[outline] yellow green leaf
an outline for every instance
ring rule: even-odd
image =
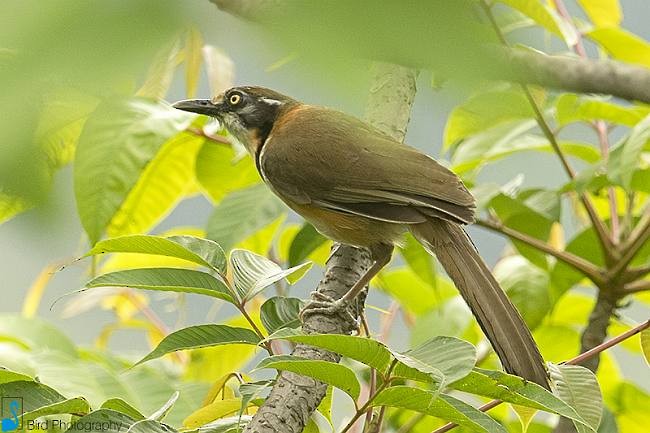
[[[522,433],[527,433],[528,429],[533,418],[538,411],[535,409],[523,406],[515,405],[517,404],[512,404],[511,406],[517,415],[520,421],[522,428]]]
[[[650,67],[650,44],[644,39],[625,30],[616,28],[597,28],[586,33],[586,36],[599,44],[605,51],[618,60]]]
[[[578,2],[582,7],[592,22],[599,27],[617,27],[620,25],[622,18],[622,11],[618,0],[578,0]]]
[[[182,55],[178,39],[174,41],[159,51],[152,62],[146,77],[145,81],[142,86],[136,93],[137,96],[147,97],[154,99],[164,98],[171,84],[175,70],[181,61]]]
[[[201,34],[197,29],[193,28],[189,30],[186,38],[185,49],[185,71],[186,89],[187,97],[194,97],[197,89],[200,76],[203,41]]]
[[[164,144],[156,156],[146,167],[109,224],[107,231],[110,237],[146,232],[171,210],[177,202],[181,200],[192,183],[194,177],[193,168],[197,154],[203,143],[203,138],[182,131]]]
[[[233,399],[217,400],[206,406],[202,407],[187,417],[183,422],[183,426],[189,429],[197,428],[210,422],[238,412],[241,407],[242,402],[240,398],[231,398]]]
[[[645,329],[647,330],[642,331],[640,337],[641,347],[646,361],[650,366],[650,329]]]
[[[31,207],[24,199],[6,194],[0,191],[0,224],[4,223],[18,214],[26,210]]]
[[[573,46],[577,40],[578,36],[572,24],[567,22],[557,14],[557,12],[539,0],[497,0],[500,2],[508,5],[534,20],[537,24],[566,41],[567,45]]]

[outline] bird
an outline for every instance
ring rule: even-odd
[[[410,232],[430,254],[437,258],[469,307],[507,372],[549,388],[548,373],[543,359],[528,327],[483,260],[463,226],[471,224],[475,217],[475,200],[458,176],[433,158],[410,146],[400,143],[367,123],[348,114],[324,107],[307,104],[267,88],[255,86],[240,86],[231,88],[211,99],[190,99],[173,103],[174,108],[216,118],[251,155],[262,178],[272,192],[325,236],[336,242],[369,249],[373,264],[341,299],[335,300],[320,294],[310,305],[314,312],[331,312],[345,310],[376,274],[390,262],[394,247],[400,245],[405,233]]]

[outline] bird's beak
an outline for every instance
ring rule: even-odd
[[[220,115],[222,111],[222,102],[214,103],[210,100],[206,99],[190,99],[176,102],[172,106],[177,109],[190,112],[211,116],[216,117]]]

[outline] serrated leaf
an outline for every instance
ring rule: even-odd
[[[143,420],[147,418],[135,408],[121,398],[112,398],[102,403],[100,409],[108,409],[122,413],[127,415],[135,420]]]
[[[460,141],[468,137],[491,128],[499,124],[519,119],[531,118],[534,114],[525,96],[521,91],[509,90],[496,90],[480,93],[471,97],[453,109],[450,114],[445,127],[443,146],[443,151],[447,150]]]
[[[267,331],[271,334],[283,328],[298,328],[301,324],[299,314],[305,303],[301,299],[295,298],[277,297],[273,297],[265,301],[261,308],[260,318]]]
[[[532,19],[547,30],[563,39],[568,46],[574,46],[579,36],[571,23],[568,23],[561,17],[554,10],[544,3],[537,0],[498,0],[500,3],[504,3],[526,15]]]
[[[629,190],[633,175],[637,168],[641,159],[641,155],[647,143],[650,142],[650,115],[648,115],[634,127],[627,138],[622,145],[620,156],[618,159],[618,167],[614,170],[610,170],[610,176],[615,177],[620,177],[623,187]]]
[[[31,207],[26,200],[20,197],[15,197],[4,193],[0,190],[0,224],[1,224],[7,221]]]
[[[625,106],[619,105],[601,98],[582,96],[574,94],[568,93],[560,96],[555,103],[556,107],[556,116],[560,125],[565,125],[577,121],[586,121],[603,120],[618,124],[629,126],[633,126],[649,114],[650,110],[645,106],[637,106],[633,105]]]
[[[164,420],[171,410],[181,394],[176,390],[172,395],[167,401],[167,402],[154,412],[148,417],[149,420],[160,421]]]
[[[340,354],[356,360],[380,371],[385,371],[391,361],[391,352],[384,344],[368,338],[343,335],[319,334],[305,335],[291,329],[285,328],[268,337],[267,340],[279,339],[283,339],[294,342],[320,347]]]
[[[606,51],[615,58],[626,62],[643,65],[650,68],[650,44],[640,37],[625,30],[618,28],[596,28],[585,33],[586,36],[596,42]]]
[[[294,237],[290,245],[288,257],[289,266],[294,266],[305,261],[313,251],[320,247],[320,246],[328,240],[321,234],[309,223],[305,223]]]
[[[53,389],[43,384],[31,380],[27,381],[16,381],[0,384],[0,395],[6,397],[20,396],[19,406],[16,410],[20,417],[21,425],[25,428],[28,422],[47,415],[70,414],[75,414],[84,415],[90,411],[90,405],[84,398],[80,397],[67,399],[63,396]],[[10,415],[7,411],[4,415]]]
[[[241,190],[235,191],[224,198],[215,208],[208,222],[207,229],[207,237],[217,242],[226,251],[230,250],[233,246],[274,221],[285,212],[284,206],[279,199],[272,194],[265,185],[261,184]]]
[[[195,184],[194,167],[197,154],[204,142],[204,138],[187,132],[180,132],[163,144],[155,156],[146,166],[107,227],[107,235],[113,237],[123,235],[147,232],[171,211],[180,200],[187,196]]]
[[[276,355],[262,360],[254,369],[274,368],[278,370],[289,371],[316,379],[333,386],[341,390],[347,394],[355,401],[359,398],[361,388],[356,376],[352,370],[340,364],[321,360],[313,360],[297,357],[290,355]]]
[[[451,384],[451,388],[461,391],[494,399],[499,399],[505,402],[561,415],[576,421],[583,425],[588,424],[574,408],[538,384],[527,381],[519,377],[500,372],[481,369],[475,369],[469,375]]]
[[[199,409],[187,417],[183,422],[183,426],[189,429],[201,427],[213,421],[231,414],[238,412],[241,406],[241,398],[235,398],[233,399],[217,400],[206,406]]]
[[[401,362],[422,372],[427,373],[427,371],[405,362],[403,358],[407,357],[418,361],[423,365],[432,367],[440,374],[443,381],[442,386],[460,379],[468,375],[472,370],[476,362],[476,350],[473,345],[465,341],[452,337],[439,336],[432,339],[415,348],[401,354],[402,356],[398,358]],[[395,369],[394,374],[400,376],[403,370],[399,364]]]
[[[146,268],[118,271],[102,275],[93,279],[86,284],[87,289],[98,287],[128,287],[140,289],[201,294],[224,300],[228,302],[233,302],[228,286],[221,280],[207,273],[187,269],[165,268]]]
[[[243,344],[256,345],[260,342],[260,338],[251,329],[233,327],[226,325],[208,324],[188,327],[174,332],[165,337],[155,349],[141,360],[134,365],[138,365],[148,361],[176,351],[230,344]]]
[[[585,424],[574,422],[574,424],[579,433],[586,432],[596,432],[600,423],[603,409],[603,401],[599,386],[595,376],[591,371],[581,366],[571,365],[561,365],[549,364],[549,370],[551,375],[551,379],[558,395],[573,408],[585,420]]]
[[[201,34],[196,28],[191,28],[187,34],[184,50],[185,54],[185,73],[186,93],[188,98],[191,98],[195,96],[200,76],[202,55],[203,41]]]
[[[291,276],[304,275],[304,272],[311,267],[311,263],[309,262],[284,270],[272,261],[264,257],[245,250],[238,249],[231,251],[230,260],[230,264],[233,276],[233,283],[241,301],[245,303],[270,285],[283,279],[289,280]]]
[[[109,409],[99,409],[88,414],[78,419],[67,429],[65,433],[74,433],[80,430],[90,433],[124,433],[126,430],[134,433],[139,433],[138,429],[130,430],[137,421],[125,414]],[[160,433],[151,428],[150,433]],[[86,428],[83,426],[89,426]]]
[[[617,27],[620,25],[622,18],[622,11],[618,0],[578,0],[578,2],[582,7],[592,22],[599,27]]]
[[[647,330],[642,331],[640,337],[641,348],[647,364],[650,366],[650,329],[645,329]]]
[[[165,237],[148,235],[129,235],[100,241],[83,257],[107,253],[137,253],[159,255],[186,260],[214,270],[225,275],[226,267],[226,255],[218,244],[209,240],[187,235],[182,235]]]
[[[511,255],[499,261],[494,268],[494,275],[523,318],[530,329],[535,329],[542,321],[552,308],[552,304],[549,291],[549,276],[547,272],[533,265],[521,256]]]
[[[75,193],[79,215],[92,244],[98,241],[136,183],[147,165],[166,141],[188,126],[194,116],[144,99],[130,99],[103,103],[89,116],[79,140],[75,157],[74,172]]]
[[[431,392],[406,386],[394,386],[381,391],[371,403],[375,406],[387,406],[411,410],[431,416],[437,417],[477,432],[506,433],[505,428],[489,416],[469,405],[448,395],[441,395]]]
[[[158,51],[153,60],[146,76],[145,81],[135,95],[155,99],[159,99],[164,98],[171,84],[175,70],[181,60],[180,53],[180,44],[178,40],[174,40]]]

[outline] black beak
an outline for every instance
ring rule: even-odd
[[[205,99],[192,99],[188,100],[184,100],[176,102],[172,106],[177,109],[190,112],[211,116],[217,116],[221,113],[222,105],[221,103],[214,104],[212,101]]]

